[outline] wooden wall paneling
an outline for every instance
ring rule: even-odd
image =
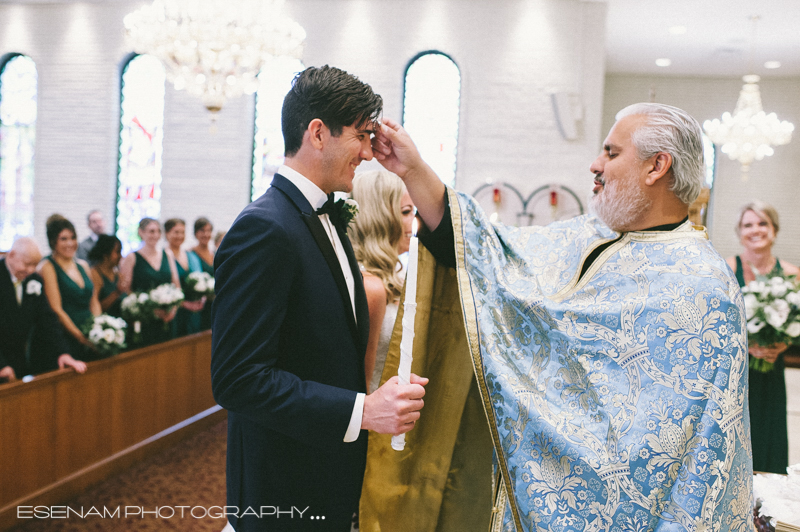
[[[224,419],[225,412],[213,401],[210,384],[210,333],[206,332],[91,363],[86,374],[80,375],[68,370],[59,370],[38,376],[30,383],[16,383],[0,386],[0,531],[16,524],[16,505],[62,504],[90,486],[131,465],[145,456],[162,450],[184,436],[202,430]]]
[[[3,398],[0,420],[0,433],[3,439],[3,453],[0,457],[0,473],[2,496],[0,507],[12,501],[56,481],[55,464],[56,456],[55,449],[56,445],[54,415],[55,407],[55,390],[53,385],[35,385]]]
[[[118,452],[160,431],[156,417],[156,405],[155,394],[158,351],[158,346],[154,346],[138,356],[122,360],[112,369],[112,451]]]
[[[217,404],[213,396],[211,385],[211,372],[210,368],[211,360],[211,335],[207,335],[202,338],[194,345],[193,366],[194,371],[193,380],[193,412],[200,412]]]
[[[112,455],[111,368],[111,364],[92,365],[85,374],[59,380],[55,386],[56,414],[56,472],[58,479]]]
[[[193,415],[198,411],[193,411],[192,390],[192,357],[194,350],[194,345],[183,343],[169,348],[166,353],[157,359],[157,366],[155,386],[155,414],[158,430],[163,430]]]

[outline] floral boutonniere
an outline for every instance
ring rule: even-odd
[[[29,295],[37,295],[37,296],[41,295],[42,286],[40,282],[36,280],[32,280],[27,283],[26,288],[26,293]]]
[[[334,225],[346,230],[351,222],[355,219],[359,212],[359,208],[357,202],[350,198],[345,199],[340,199],[334,202],[329,212],[329,216]]]

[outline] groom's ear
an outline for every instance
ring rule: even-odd
[[[307,128],[306,132],[309,136],[309,140],[313,148],[319,150],[323,148],[326,138],[329,133],[327,126],[323,123],[321,119],[315,119],[311,120]]]

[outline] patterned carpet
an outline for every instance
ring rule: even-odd
[[[102,513],[105,509],[112,513],[119,506],[119,517],[103,518],[98,516],[80,517],[71,516],[67,519],[34,519],[24,525],[14,528],[12,532],[72,532],[123,531],[128,532],[174,530],[204,532],[209,531],[220,532],[227,522],[222,518],[201,517],[213,506],[222,507],[225,503],[225,479],[226,421],[217,425],[135,466],[129,470],[98,485],[65,505],[86,512],[93,506]],[[153,514],[135,515],[139,508],[129,508],[129,518],[124,516],[126,506],[143,508],[145,512],[152,512],[161,507],[161,517],[168,517],[170,512],[176,512],[173,518],[160,518]],[[179,506],[186,506],[182,519]],[[191,517],[191,511],[200,518]],[[222,512],[213,508],[212,513]]]

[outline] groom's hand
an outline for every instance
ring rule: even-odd
[[[374,392],[365,397],[361,428],[385,434],[401,434],[410,431],[414,426],[415,421],[420,418],[420,411],[424,404],[422,398],[425,394],[424,386],[428,383],[428,379],[411,374],[410,385],[403,385],[398,382],[398,377],[394,376]]]

